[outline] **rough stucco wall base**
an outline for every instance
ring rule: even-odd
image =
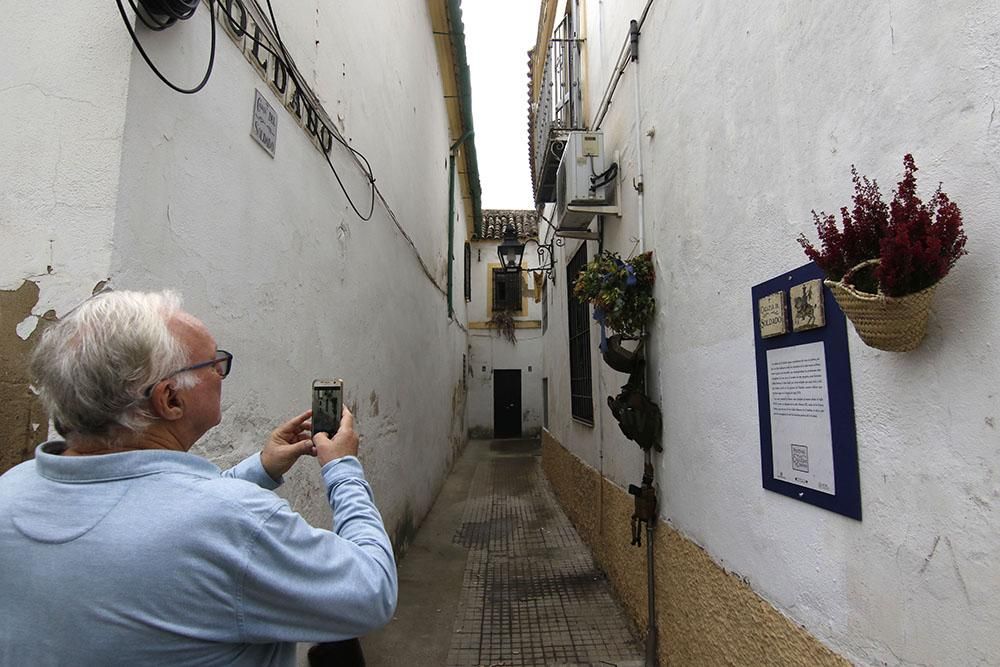
[[[849,664],[754,593],[744,581],[720,568],[704,550],[661,521],[655,533],[655,576],[660,663],[664,665],[844,665]],[[635,624],[645,632],[647,622],[646,549],[632,546],[629,520],[633,511],[633,501],[626,491],[604,479],[599,472],[572,455],[548,431],[543,431],[542,463],[544,471],[565,511],[604,569]]]

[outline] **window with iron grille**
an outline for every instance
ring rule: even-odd
[[[587,262],[586,244],[583,244],[567,266],[567,278],[569,333],[569,350],[571,393],[571,412],[575,419],[593,425],[593,403],[591,373],[590,340],[590,310],[587,302],[578,300],[574,294],[573,287],[576,278]]]
[[[464,246],[464,297],[467,302],[471,302],[471,246],[469,242],[466,242]]]
[[[541,291],[542,311],[542,331],[543,335],[547,332],[548,320],[548,279],[543,279]]]
[[[548,391],[548,378],[543,378],[542,381],[543,407],[543,428],[549,428],[549,410],[548,406],[549,402]]]
[[[493,311],[510,310],[519,311],[521,306],[521,272],[508,272],[501,269],[493,269],[493,300],[492,307]]]

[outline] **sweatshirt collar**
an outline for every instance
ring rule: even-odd
[[[208,478],[220,475],[218,466],[199,456],[190,453],[165,450],[144,450],[84,456],[61,456],[68,446],[63,440],[50,440],[38,446],[35,451],[35,459],[38,472],[45,478],[55,481],[69,483],[88,483],[126,479],[167,472],[182,472]]]

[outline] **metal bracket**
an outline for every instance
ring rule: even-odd
[[[652,483],[653,479],[652,466],[646,463],[641,486],[629,485],[628,492],[635,497],[635,508],[631,520],[632,545],[641,546],[641,540],[642,524],[646,524],[647,529],[655,524],[658,504],[655,488]]]

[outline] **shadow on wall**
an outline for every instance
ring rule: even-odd
[[[412,543],[417,531],[417,527],[414,521],[411,507],[408,502],[404,507],[402,517],[397,523],[392,533],[392,542],[394,558],[398,562],[405,553],[408,547]]]
[[[28,368],[30,354],[46,325],[55,320],[55,312],[50,310],[40,317],[32,315],[32,311],[38,300],[39,290],[37,284],[27,280],[16,290],[0,290],[0,405],[5,406],[0,418],[0,438],[4,444],[0,449],[0,474],[33,456],[34,448],[44,440],[47,434],[48,419],[38,398],[30,387]],[[23,323],[34,324],[29,336],[22,337],[18,327]]]

